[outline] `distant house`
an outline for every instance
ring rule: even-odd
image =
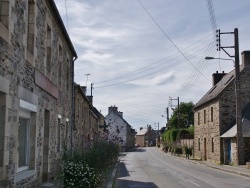
[[[213,74],[213,86],[202,98],[196,105],[194,108],[195,112],[194,117],[194,157],[217,163],[222,163],[226,164],[231,163],[237,163],[236,131],[235,116],[236,112],[235,101],[235,72],[231,71],[229,74],[222,73],[218,73]],[[249,106],[250,100],[250,51],[244,51],[242,54],[242,65],[240,66],[241,90],[242,115],[243,125],[242,124],[244,143],[244,157],[245,161],[250,161],[250,118],[248,113],[250,112]]]
[[[102,138],[106,140],[106,133],[103,132],[105,123],[104,118],[104,116],[93,106],[92,101],[92,97],[88,96],[86,96],[86,86],[79,86],[81,85],[75,83],[74,86],[75,95],[74,100],[75,100],[74,109],[75,119],[74,117],[75,122],[73,130],[72,138],[73,146],[75,149],[84,150],[88,148],[92,143],[92,141],[95,141]]]
[[[110,106],[112,107],[109,107],[109,112],[108,114],[105,118],[108,134],[109,132],[108,139],[109,141],[118,142],[121,147],[121,150],[124,151],[134,147],[135,143],[135,130],[131,128],[131,127],[123,117],[123,112],[118,112],[118,108],[114,106]]]
[[[147,127],[148,128],[140,128],[140,129],[136,135],[136,144],[137,144],[142,147],[144,147],[155,146],[156,144],[156,133],[149,124]]]

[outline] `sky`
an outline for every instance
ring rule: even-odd
[[[93,104],[105,117],[108,113],[108,107],[115,106],[122,112],[125,120],[135,129],[149,125],[156,129],[166,126],[166,108],[169,107],[170,117],[173,112],[171,108],[176,108],[177,100],[171,100],[173,105],[169,104],[169,97],[175,99],[179,98],[179,102],[193,102],[195,105],[212,86],[212,74],[216,72],[228,72],[234,69],[233,61],[213,60],[207,61],[204,57],[209,56],[221,58],[230,58],[225,52],[216,50],[215,30],[219,29],[223,32],[233,32],[234,28],[238,28],[240,53],[245,50],[250,50],[250,0],[236,0],[210,1],[213,6],[208,6],[209,0],[83,0],[55,0],[56,4],[78,56],[75,62],[75,82],[83,86],[87,86],[87,94],[90,95],[90,85],[93,84]],[[234,46],[234,37],[231,33],[227,35],[221,35],[221,46]],[[230,55],[234,55],[233,49],[227,49]]]

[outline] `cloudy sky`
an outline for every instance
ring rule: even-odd
[[[109,106],[117,106],[119,111],[123,112],[124,118],[135,129],[149,125],[156,129],[159,122],[160,127],[165,126],[166,120],[166,109],[169,105],[169,96],[176,100],[179,96],[180,102],[190,102],[197,103],[200,99],[212,86],[212,74],[217,71],[230,72],[234,67],[232,61],[213,60],[209,61],[204,60],[205,56],[223,57],[228,58],[223,51],[217,52],[214,34],[215,26],[223,32],[233,32],[235,27],[239,29],[240,52],[250,49],[250,0],[236,0],[211,1],[213,5],[214,15],[208,5],[206,0],[55,0],[57,6],[78,55],[75,65],[75,82],[88,87],[87,93],[90,94],[90,83],[94,84],[93,94],[95,107],[106,117]],[[233,35],[223,35],[221,41],[223,46],[234,45]],[[173,100],[173,108],[178,102]],[[228,50],[230,54],[234,55],[233,51]],[[90,74],[87,78],[86,74]]]

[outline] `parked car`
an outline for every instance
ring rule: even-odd
[[[136,143],[135,146],[136,147],[140,147],[140,145]]]

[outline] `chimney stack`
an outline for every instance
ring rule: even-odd
[[[122,119],[123,117],[123,112],[120,112],[119,110],[118,114]]]
[[[246,68],[250,68],[250,51],[244,51],[241,53],[242,59],[242,66],[241,64],[242,68],[241,70]]]
[[[110,109],[108,110],[110,114],[112,112],[116,114],[118,113],[118,107],[112,106],[108,108]]]
[[[86,97],[86,86],[80,86],[82,90]]]
[[[215,71],[217,72],[212,75],[213,79],[213,86],[214,86],[222,79],[224,75],[226,75],[226,73],[224,73],[224,70],[222,73],[218,73],[218,71]]]

